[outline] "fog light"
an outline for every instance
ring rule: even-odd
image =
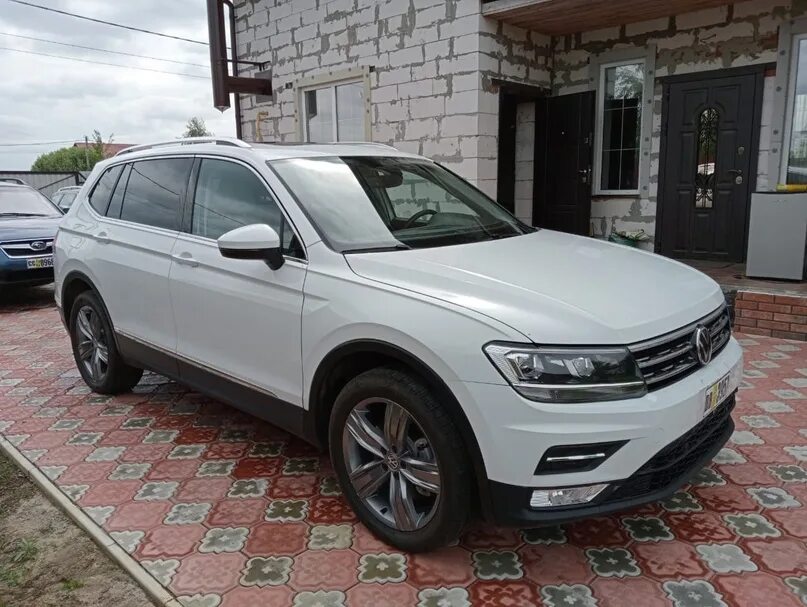
[[[605,484],[595,484],[584,486],[574,487],[559,489],[538,489],[533,491],[530,503],[531,508],[541,508],[565,506],[580,504],[589,502],[599,495],[609,485]]]

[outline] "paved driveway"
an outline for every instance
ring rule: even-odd
[[[470,605],[582,607],[587,606],[807,606],[807,359],[807,345],[766,338],[743,338],[748,371],[735,414],[737,433],[711,466],[700,473],[692,485],[664,502],[618,515],[538,530],[518,531],[475,524],[459,544],[428,555],[406,555],[374,539],[354,516],[338,492],[328,459],[281,431],[154,375],[146,376],[134,393],[112,398],[91,394],[78,376],[57,313],[44,298],[27,303],[24,298],[0,306],[0,431],[158,581],[190,606],[400,606],[457,607]]]

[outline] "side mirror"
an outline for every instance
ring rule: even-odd
[[[263,260],[273,271],[278,269],[284,264],[284,258],[281,249],[280,238],[274,229],[265,224],[252,224],[229,231],[219,237],[217,243],[221,254],[226,258],[248,260]]]

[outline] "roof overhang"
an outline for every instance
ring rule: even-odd
[[[494,0],[483,3],[483,15],[495,19],[530,30],[549,35],[562,35],[594,30],[669,16],[729,4],[724,0]]]

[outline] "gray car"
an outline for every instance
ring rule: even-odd
[[[52,198],[52,202],[58,206],[62,211],[66,212],[72,205],[78,193],[81,189],[81,186],[69,186],[58,189]]]

